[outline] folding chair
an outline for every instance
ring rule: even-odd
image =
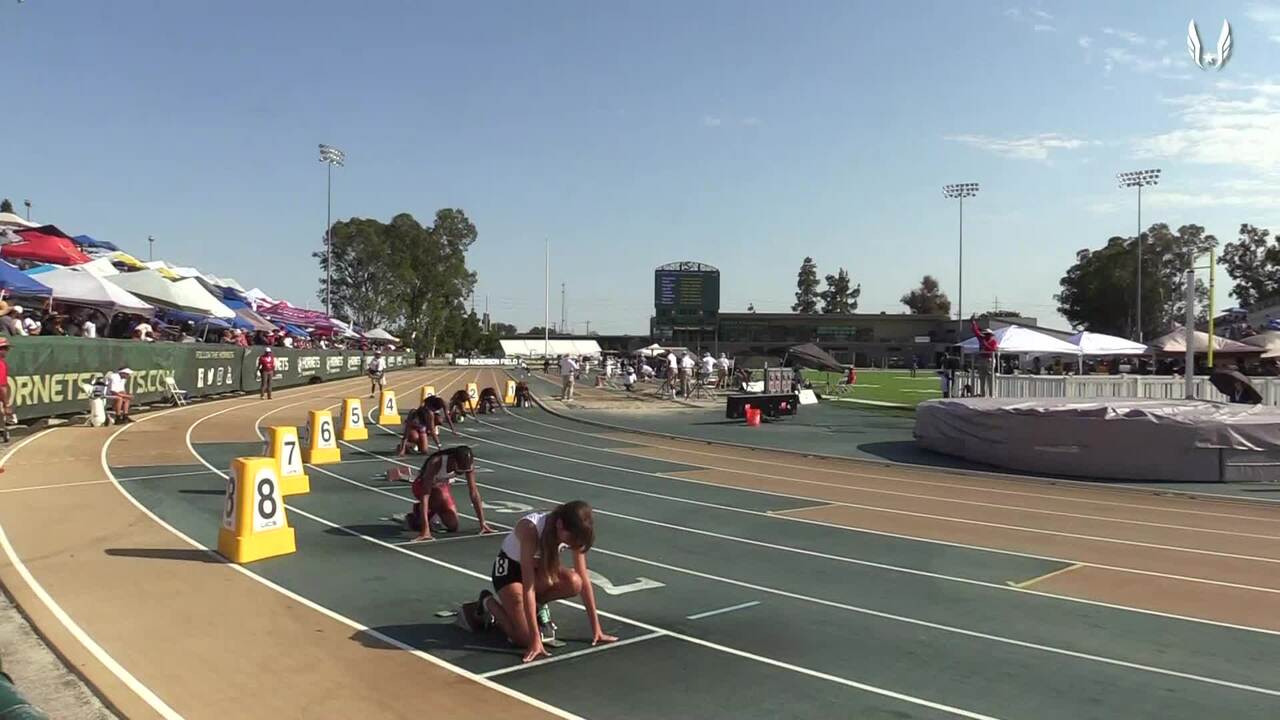
[[[177,385],[175,379],[171,376],[165,376],[165,387],[168,394],[176,406],[183,406],[188,404],[188,392],[180,389]]]

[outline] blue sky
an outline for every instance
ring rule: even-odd
[[[321,141],[344,149],[349,162],[334,174],[334,215],[382,218],[407,210],[425,221],[439,206],[463,207],[480,229],[471,259],[494,318],[526,328],[543,320],[543,239],[552,242],[552,318],[559,318],[558,283],[567,283],[569,321],[603,332],[647,332],[654,266],[676,260],[701,260],[722,269],[722,309],[788,310],[800,259],[812,254],[824,275],[844,265],[863,289],[860,311],[900,312],[898,297],[930,272],[956,301],[956,205],[940,196],[944,183],[977,181],[983,192],[965,206],[965,312],[1010,307],[1061,326],[1052,297],[1075,252],[1136,229],[1134,198],[1114,186],[1117,171],[1161,166],[1164,182],[1144,197],[1144,222],[1201,223],[1224,242],[1234,239],[1241,221],[1280,230],[1280,3],[1078,3],[811,2],[461,3],[300,1],[0,0],[7,102],[0,118],[0,196],[33,200],[35,219],[118,243],[145,258],[147,235],[156,236],[156,257],[226,276],[314,308],[317,270],[308,253],[322,245],[326,179],[315,149]],[[1195,68],[1183,46],[1191,17],[1211,53],[1224,17],[1232,22],[1235,52],[1222,72]]]

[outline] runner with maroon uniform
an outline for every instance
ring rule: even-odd
[[[418,474],[412,482],[413,495],[416,501],[411,512],[405,515],[405,519],[410,528],[420,532],[414,540],[431,540],[431,519],[436,516],[447,531],[455,533],[460,525],[456,505],[450,492],[450,480],[454,477],[465,477],[468,485],[470,499],[480,526],[479,534],[493,533],[485,521],[482,501],[476,483],[473,451],[469,446],[456,446],[448,449],[437,451],[428,456]]]

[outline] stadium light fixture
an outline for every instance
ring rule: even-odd
[[[1137,247],[1137,261],[1135,297],[1135,316],[1136,338],[1138,342],[1143,342],[1144,337],[1142,317],[1143,234],[1141,216],[1141,210],[1142,188],[1157,185],[1161,174],[1160,168],[1117,173],[1118,188],[1122,189],[1137,188],[1137,213],[1138,227],[1136,243]]]
[[[944,185],[943,189],[944,197],[948,199],[957,199],[959,203],[959,241],[958,274],[957,319],[963,319],[963,202],[965,198],[974,197],[979,193],[979,183],[959,183]]]
[[[326,232],[326,289],[325,304],[326,315],[332,317],[331,296],[331,275],[332,265],[331,242],[331,204],[332,170],[335,165],[342,167],[345,163],[345,154],[338,148],[324,144],[319,144],[319,161],[327,164],[327,209]]]

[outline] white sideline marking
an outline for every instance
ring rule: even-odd
[[[727,607],[686,616],[686,619],[692,620],[696,620],[717,615],[731,612],[756,606],[760,604],[760,601],[753,601]]]

